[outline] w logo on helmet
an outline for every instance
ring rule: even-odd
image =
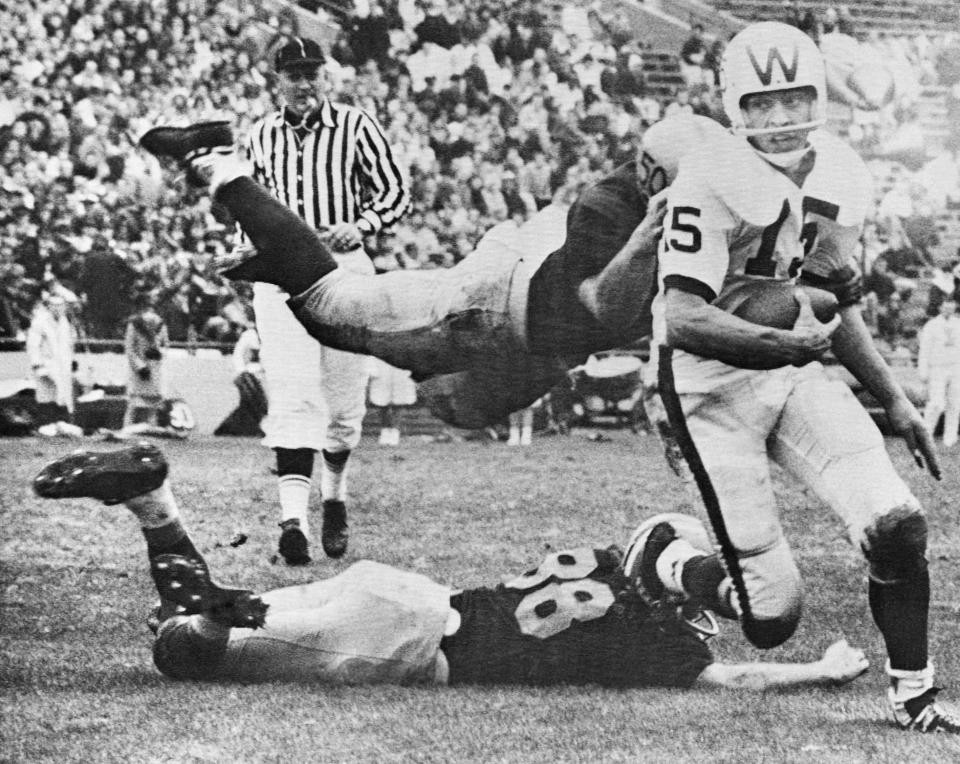
[[[759,64],[752,49],[746,48],[751,63],[757,76],[764,87],[770,86],[774,73],[774,62],[779,63],[780,68],[787,83],[793,83],[796,77],[799,61],[799,50],[795,45],[792,50],[792,60],[789,67],[777,47],[770,47],[767,52],[767,58],[764,68]]]

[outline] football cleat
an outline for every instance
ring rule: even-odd
[[[326,500],[322,502],[323,509],[322,546],[328,557],[335,558],[342,557],[346,552],[349,538],[346,507],[344,501],[334,500]]]
[[[93,452],[81,450],[50,463],[34,478],[33,485],[34,491],[38,496],[55,499],[72,498],[96,498],[108,505],[117,504],[159,488],[166,479],[168,472],[168,463],[160,450],[149,443],[141,442],[128,448],[111,452]]]
[[[268,605],[252,592],[248,590],[225,588],[213,582],[205,565],[198,561],[181,555],[163,554],[151,559],[151,572],[160,597],[182,607],[176,612],[188,615],[203,614],[217,622],[231,627],[244,628],[259,628],[264,626]]]
[[[894,720],[901,729],[930,733],[938,732],[952,734],[960,734],[960,716],[947,710],[935,701],[940,688],[933,687],[916,697],[900,702],[894,700],[893,690],[889,691],[888,698]]]
[[[187,127],[176,127],[164,126],[151,129],[141,137],[139,143],[144,149],[156,157],[173,159],[187,171],[188,182],[195,186],[205,186],[207,181],[196,170],[194,163],[203,164],[203,158],[212,154],[232,154],[234,143],[233,131],[227,121],[209,121],[196,123]]]
[[[305,565],[311,562],[308,540],[299,525],[299,521],[294,520],[281,523],[282,532],[279,541],[278,551],[288,565]]]

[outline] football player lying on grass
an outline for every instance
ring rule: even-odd
[[[156,447],[143,443],[116,452],[77,452],[48,464],[33,481],[36,494],[49,498],[89,497],[109,504],[124,503],[139,520],[146,540],[151,572],[161,598],[153,659],[162,673],[174,678],[256,681],[314,681],[338,684],[385,683],[595,684],[619,687],[715,687],[763,689],[849,682],[868,669],[864,653],[841,640],[828,647],[820,659],[809,663],[722,663],[715,661],[705,640],[717,631],[714,618],[691,601],[652,600],[646,586],[661,590],[655,563],[665,549],[684,577],[716,576],[717,565],[703,525],[693,517],[677,514],[655,516],[636,529],[624,556],[617,548],[579,548],[548,555],[538,567],[496,587],[455,590],[417,574],[370,561],[357,562],[333,578],[271,591],[259,596],[250,591],[223,587],[213,582],[206,564],[187,534],[170,487],[167,461]],[[651,538],[656,549],[646,553]]]

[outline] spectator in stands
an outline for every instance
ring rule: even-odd
[[[885,302],[879,304],[877,312],[877,326],[879,338],[887,344],[888,348],[894,348],[904,336],[905,318],[903,312],[903,307],[904,300],[899,291],[893,291]]]
[[[838,13],[835,7],[830,6],[825,9],[822,15],[822,34],[825,35],[833,33],[838,31],[837,27],[838,23]]]
[[[413,30],[416,38],[415,50],[421,48],[427,43],[434,43],[447,51],[461,41],[458,30],[447,18],[444,0],[430,0],[425,17]]]
[[[544,151],[540,150],[535,152],[531,162],[524,164],[520,170],[519,183],[521,193],[528,194],[532,197],[536,209],[540,210],[550,204],[553,195],[552,180],[556,167],[554,162],[548,158]]]
[[[856,24],[849,5],[841,5],[837,8],[836,25],[836,32],[853,37],[856,36]]]
[[[932,434],[937,427],[940,417],[944,416],[943,442],[945,447],[951,447],[957,443],[960,426],[960,316],[956,315],[957,304],[953,299],[946,299],[941,303],[938,315],[927,322],[920,333],[920,339],[917,370],[921,380],[927,385],[928,398],[924,413],[925,424]]]
[[[726,45],[723,39],[719,37],[711,42],[705,54],[703,62],[703,69],[705,73],[705,80],[708,87],[719,88],[720,84],[720,69],[722,58]]]
[[[897,292],[897,287],[893,275],[889,272],[888,263],[885,257],[881,256],[875,260],[870,271],[864,278],[864,294],[875,294],[877,301],[881,304],[885,304],[893,294]]]
[[[940,307],[944,301],[951,300],[960,303],[960,260],[954,260],[950,264],[939,267],[935,272],[931,280],[931,284],[926,311],[926,315],[931,318],[940,314]]]
[[[696,22],[692,28],[691,34],[685,41],[680,50],[680,64],[681,72],[688,87],[692,87],[703,82],[703,67],[707,49],[703,36],[704,28],[702,24]]]
[[[785,23],[800,29],[802,21],[802,13],[799,5],[798,0],[783,0],[783,15],[781,20]]]
[[[389,24],[379,0],[371,0],[367,13],[363,15],[358,14],[349,20],[347,27],[350,50],[352,54],[354,66],[359,66],[370,60],[376,61],[381,67],[386,61],[390,48]]]
[[[124,421],[124,427],[143,423],[157,426],[164,395],[162,374],[164,354],[169,343],[166,325],[156,311],[154,299],[146,295],[138,299],[139,309],[128,320],[125,333],[124,348],[129,370],[127,386],[127,405]]]
[[[679,88],[675,93],[674,98],[667,106],[664,113],[664,117],[671,117],[681,115],[694,115],[694,109],[690,101],[690,92],[685,88]]]

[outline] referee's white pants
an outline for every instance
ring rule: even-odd
[[[253,302],[261,345],[260,355],[265,374],[269,406],[268,415],[262,424],[265,434],[263,444],[268,447],[294,449],[305,448],[338,452],[355,448],[361,436],[369,371],[369,357],[324,347],[308,334],[287,305],[288,295],[273,285],[256,283]],[[374,267],[364,250],[336,256],[343,271],[373,275]]]

